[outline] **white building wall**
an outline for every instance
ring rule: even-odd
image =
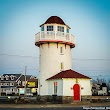
[[[76,84],[76,79],[72,79],[68,78],[69,79],[63,79],[63,96],[73,96],[73,90],[70,88],[73,88],[73,85]],[[78,79],[78,84],[80,85],[81,91],[80,90],[81,96],[86,95],[92,95],[91,88],[90,79]]]
[[[70,88],[73,88],[74,83],[75,85],[76,80],[74,79],[66,78],[64,79],[63,80],[63,96],[73,96],[73,90]]]
[[[61,79],[57,80],[49,80],[48,83],[48,95],[53,95],[54,93],[54,82],[57,82],[58,86],[57,84],[57,94],[58,96],[62,96],[63,94],[63,80]]]
[[[81,93],[82,97],[84,95],[92,95],[91,86],[91,84],[90,79],[79,79],[78,81],[81,87]]]
[[[40,86],[41,84],[40,91],[40,95],[48,95],[48,84],[46,80],[47,79],[56,74],[60,72],[61,70],[61,63],[63,63],[64,70],[72,69],[72,59],[71,50],[69,44],[68,46],[67,44],[65,49],[65,44],[58,44],[58,49],[57,47],[57,43],[49,43],[49,45],[47,44],[42,44],[40,47]],[[60,47],[63,47],[63,52],[61,55],[60,51]]]
[[[102,91],[105,93],[107,93],[107,87],[102,87]]]
[[[48,95],[53,95],[53,89],[54,89],[53,85],[53,81],[49,80],[51,81],[48,81]]]

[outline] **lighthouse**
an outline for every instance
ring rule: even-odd
[[[72,69],[72,54],[71,50],[75,47],[75,38],[70,32],[70,28],[60,17],[56,16],[52,16],[46,20],[46,22],[40,25],[41,31],[36,34],[35,37],[35,45],[39,47],[40,52],[39,57],[40,74],[39,79],[39,95],[44,96],[49,96],[49,97],[53,95],[61,96],[63,101],[68,99],[65,97],[69,97],[69,100],[80,101],[81,101],[81,96],[91,96],[91,81],[90,83],[91,78],[88,77],[73,70]]]
[[[48,95],[48,84],[46,80],[47,79],[52,76],[59,72],[70,69],[72,69],[72,58],[71,49],[75,47],[75,37],[68,31],[70,31],[70,27],[66,24],[64,22],[60,17],[56,16],[52,16],[46,20],[46,22],[40,25],[41,31],[36,34],[35,37],[35,45],[39,47],[40,53],[40,78],[39,76],[40,82],[40,95]]]

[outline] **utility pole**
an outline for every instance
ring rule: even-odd
[[[25,94],[24,94],[26,97],[26,78],[27,66],[25,66]]]
[[[0,97],[1,95],[1,78],[0,80]]]

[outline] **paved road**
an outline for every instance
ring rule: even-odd
[[[0,110],[106,110],[110,110],[110,107],[96,107],[96,109],[93,107],[94,108],[89,107],[91,108],[78,107],[63,107],[65,108],[61,107],[63,108],[0,108]]]
[[[0,110],[106,110],[110,110],[110,102],[106,103],[108,102],[104,103],[105,102],[101,103],[80,103],[66,104],[27,104],[29,103],[25,104],[0,104]],[[95,108],[96,106],[96,109]]]
[[[0,110],[85,110],[81,107],[68,107],[66,108],[0,108]]]

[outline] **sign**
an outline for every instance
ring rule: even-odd
[[[32,88],[31,91],[32,93],[36,93],[36,88]]]
[[[28,82],[27,85],[28,83],[28,87],[35,87],[36,86],[35,82]]]
[[[19,94],[24,94],[25,93],[25,89],[24,88],[20,88],[19,90]]]

